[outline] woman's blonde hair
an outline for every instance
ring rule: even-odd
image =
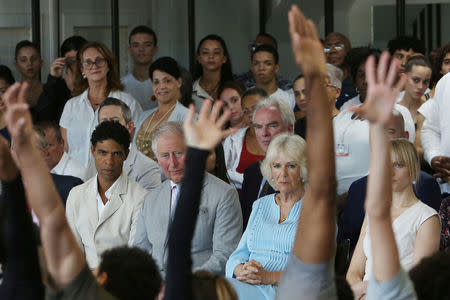
[[[301,177],[305,185],[307,178],[307,171],[306,148],[306,143],[304,139],[297,135],[290,133],[283,133],[276,136],[271,142],[269,146],[265,157],[260,166],[262,174],[271,186],[276,189],[272,174],[272,165],[273,161],[280,158],[284,158],[289,161],[292,161],[299,165]]]
[[[192,282],[193,300],[239,300],[236,292],[230,283],[222,276],[217,275],[210,272],[201,270],[194,273]]]
[[[394,157],[394,161],[403,165],[408,169],[408,172],[412,182],[416,182],[419,178],[420,172],[420,161],[419,156],[416,149],[412,143],[408,140],[403,138],[398,138],[400,139],[395,139],[391,140],[392,153]]]

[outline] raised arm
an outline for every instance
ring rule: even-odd
[[[27,82],[23,84],[17,83],[8,89],[4,96],[7,107],[6,119],[14,147],[12,154],[15,161],[21,172],[24,183],[29,204],[39,219],[42,244],[46,255],[48,269],[57,288],[63,287],[70,283],[80,272],[86,263],[84,257],[78,246],[65,217],[65,211],[43,158],[32,143],[33,132],[31,118],[25,96],[28,88]]]
[[[316,28],[312,20],[306,19],[297,7],[293,6],[289,14],[289,26],[293,50],[297,65],[301,68],[305,77],[306,89],[309,93],[308,107],[306,116],[307,128],[308,188],[302,206],[293,252],[302,262],[315,264],[328,261],[335,255],[335,229],[336,225],[335,214],[335,205],[336,187],[332,122],[331,114],[324,85],[326,70],[325,58],[322,45],[318,37]]]
[[[234,130],[229,129],[225,131],[221,129],[230,116],[230,112],[226,110],[222,116],[218,117],[221,106],[221,102],[216,103],[210,113],[211,101],[207,100],[203,103],[197,123],[194,121],[195,107],[192,105],[184,123],[185,138],[188,149],[186,160],[185,173],[181,187],[180,195],[170,233],[168,246],[169,250],[168,266],[167,270],[165,299],[192,299],[192,280],[191,269],[192,265],[191,254],[191,243],[199,210],[201,190],[206,163],[206,159],[212,149],[224,138]]]

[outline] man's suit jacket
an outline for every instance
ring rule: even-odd
[[[350,239],[350,250],[353,252],[359,237],[365,214],[364,206],[367,184],[367,176],[365,176],[352,183],[349,189],[345,205],[338,219],[338,230],[337,241],[340,243],[347,239]],[[439,185],[434,177],[422,171],[420,171],[419,179],[414,190],[416,197],[424,203],[438,211],[439,211],[441,202],[441,193]]]
[[[244,173],[244,178],[241,191],[240,198],[240,202],[242,210],[244,230],[246,228],[253,204],[258,198],[258,194],[260,189],[263,178],[260,168],[261,160],[248,166]],[[266,193],[260,197],[267,195],[277,192],[270,186],[267,193]]]
[[[161,177],[159,165],[153,160],[143,154],[138,150],[134,144],[131,144],[129,154],[127,158],[123,164],[123,172],[127,174],[127,176],[137,182],[143,187],[147,190],[151,190],[157,186],[161,183]]]
[[[213,175],[206,173],[203,185],[198,218],[192,242],[191,256],[193,261],[193,271],[205,270],[224,275],[224,268],[229,256],[237,246],[242,233],[242,217],[237,193],[235,189]],[[161,271],[162,276],[165,276],[168,254],[168,242],[171,219],[170,205],[171,201],[171,187],[170,180],[166,180],[146,196],[143,204],[137,227],[134,245],[147,251],[153,256]]]
[[[73,187],[83,184],[83,182],[80,178],[72,176],[60,175],[50,173],[57,190],[63,202],[64,206],[66,205],[66,201],[70,192]]]
[[[70,226],[81,248],[85,253],[87,262],[90,268],[96,268],[100,261],[99,257],[105,250],[122,245],[132,245],[135,235],[137,221],[142,203],[147,191],[138,184],[123,173],[117,180],[118,180],[110,198],[102,212],[99,219],[96,195],[97,197],[97,176],[95,176],[83,184],[72,189],[67,200],[66,209],[67,218]]]

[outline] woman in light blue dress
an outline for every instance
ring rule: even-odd
[[[306,143],[302,138],[296,135],[285,133],[274,138],[269,146],[266,156],[261,165],[262,174],[266,179],[279,193],[269,195],[259,199],[254,203],[247,227],[236,250],[231,255],[226,265],[226,276],[235,289],[240,299],[274,299],[276,294],[276,286],[284,270],[293,246],[299,216],[303,197],[305,193],[306,167]]]

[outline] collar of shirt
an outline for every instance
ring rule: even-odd
[[[107,198],[107,202],[104,204],[98,190],[98,175],[95,175],[95,191],[98,207],[98,215],[99,219],[103,210],[108,204],[114,190],[117,184],[120,177],[117,179],[105,193],[105,197]]]

